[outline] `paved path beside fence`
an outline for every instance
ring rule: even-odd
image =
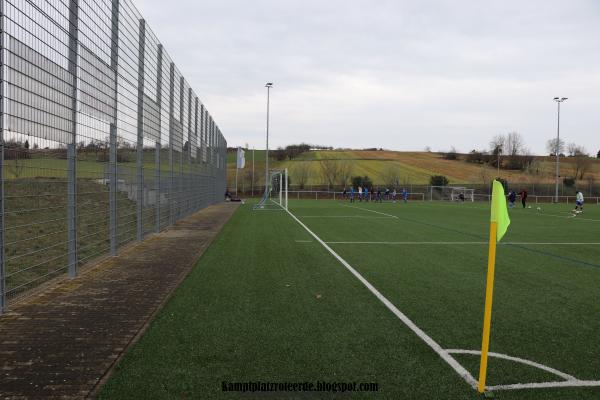
[[[178,222],[167,230],[123,251],[118,257],[111,258],[88,270],[77,278],[57,283],[44,292],[10,308],[8,313],[0,317],[0,398],[83,398],[91,393],[131,343],[136,340],[154,315],[172,292],[190,271],[200,256],[236,209],[236,204],[219,204],[200,211]]]

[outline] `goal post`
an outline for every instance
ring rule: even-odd
[[[265,190],[262,197],[258,203],[253,206],[253,210],[288,210],[288,169],[278,169],[269,171],[269,179],[265,186]]]

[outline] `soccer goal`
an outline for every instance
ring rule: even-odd
[[[474,202],[474,189],[472,189],[464,187],[453,187],[451,188],[450,197],[451,201],[469,201]]]
[[[252,208],[256,210],[288,210],[288,169],[282,169],[280,170],[271,170],[269,174],[270,179],[268,180],[262,199]]]
[[[431,186],[429,196],[431,200],[461,201],[474,201],[474,195],[475,189],[465,187],[445,186]]]

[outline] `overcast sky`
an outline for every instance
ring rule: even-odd
[[[230,146],[248,145],[264,149],[266,101],[265,82],[272,81],[275,85],[271,92],[271,147],[300,142],[351,148],[380,147],[395,150],[421,150],[428,146],[435,150],[488,148],[491,136],[516,130],[524,136],[527,147],[536,153],[545,153],[545,142],[556,135],[556,104],[551,100],[556,96],[570,97],[562,106],[561,135],[568,142],[577,142],[595,154],[600,148],[600,0],[435,1],[317,0],[133,0],[181,71],[214,116]]]

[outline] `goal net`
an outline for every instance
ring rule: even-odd
[[[435,200],[458,201],[456,202],[465,201],[474,201],[474,195],[475,189],[468,188],[464,187],[444,186],[430,186],[430,200]]]
[[[266,187],[261,200],[252,208],[256,210],[288,210],[288,169],[283,169],[281,170],[271,170],[269,174],[269,178]]]

